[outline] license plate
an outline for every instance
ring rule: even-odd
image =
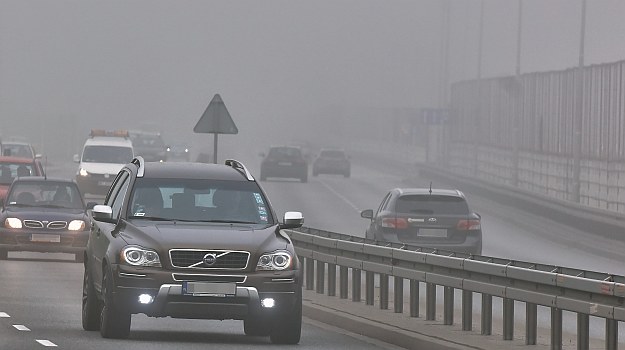
[[[182,292],[184,295],[205,296],[216,296],[220,297],[233,296],[236,294],[236,283],[227,283],[205,282],[183,282],[182,288]]]
[[[290,162],[279,162],[278,165],[281,166],[290,166],[293,164]]]
[[[418,236],[427,237],[447,237],[447,229],[434,229],[420,228],[418,231]]]
[[[32,234],[31,237],[31,242],[37,242],[56,243],[60,243],[60,235],[54,234]]]
[[[113,182],[103,181],[99,181],[98,184],[100,186],[107,186],[107,187],[111,185],[112,183]]]

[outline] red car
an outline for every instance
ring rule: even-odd
[[[5,199],[8,188],[16,177],[25,176],[44,176],[45,172],[41,162],[37,159],[2,156],[0,158],[0,199]]]

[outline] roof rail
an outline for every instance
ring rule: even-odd
[[[130,162],[133,164],[137,165],[138,169],[137,173],[137,177],[141,178],[142,177],[144,176],[145,169],[144,164],[145,166],[145,162],[142,156],[135,156],[135,158]]]
[[[232,159],[229,159],[225,160],[225,165],[233,167],[234,169],[242,171],[246,177],[248,181],[254,181],[254,178],[245,166],[240,162],[236,160]]]

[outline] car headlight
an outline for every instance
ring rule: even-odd
[[[286,270],[292,267],[292,258],[291,254],[287,251],[275,251],[275,252],[263,254],[259,259],[257,266],[257,270]]]
[[[85,177],[83,176],[88,176],[89,174],[84,168],[80,168],[79,173],[79,175]]]
[[[5,220],[5,227],[7,228],[20,229],[24,226],[22,226],[22,221],[19,219],[10,217]]]
[[[158,253],[153,250],[144,248],[137,246],[128,246],[123,248],[121,254],[121,259],[122,261],[134,266],[140,266],[161,267],[160,259]]]
[[[71,231],[80,231],[84,229],[86,225],[84,221],[82,220],[73,220],[69,223],[68,228],[68,230]]]

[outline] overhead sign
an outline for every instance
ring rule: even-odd
[[[215,94],[201,117],[198,121],[193,130],[196,133],[232,134],[238,134],[238,130],[224,103],[219,94]]]

